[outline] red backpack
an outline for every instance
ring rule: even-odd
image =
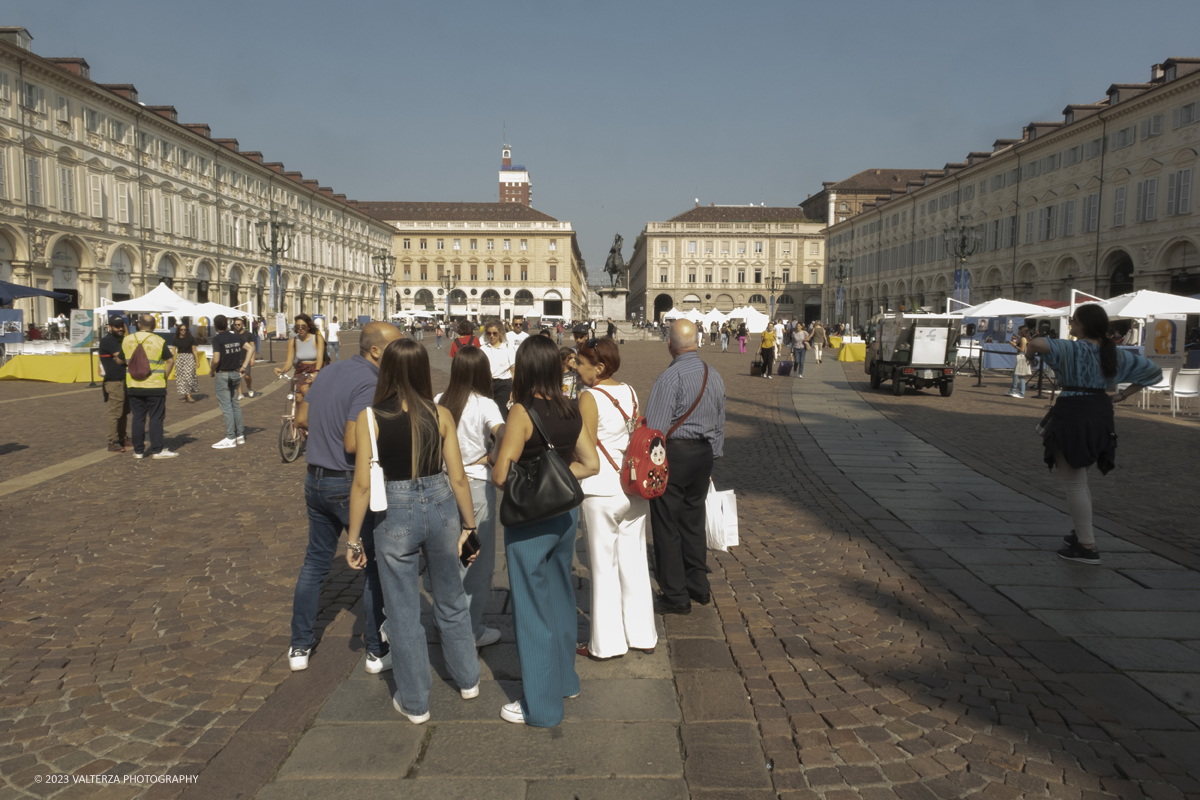
[[[135,341],[137,345],[128,362],[127,369],[129,375],[135,381],[140,382],[145,381],[152,375],[152,370],[148,356],[143,346],[144,340],[140,340],[135,337]]]
[[[659,430],[649,428],[645,417],[639,414],[635,394],[633,416],[628,415],[614,397],[599,386],[590,387],[605,395],[620,412],[626,423],[627,428],[631,428],[630,438],[625,451],[623,463],[619,468],[598,437],[597,446],[613,468],[618,472],[623,491],[628,494],[650,499],[661,496],[665,491],[669,474],[665,448],[666,437]]]
[[[458,350],[462,347],[470,346],[481,347],[479,339],[473,336],[467,336],[457,337],[452,344],[449,352],[450,358],[454,358]]]

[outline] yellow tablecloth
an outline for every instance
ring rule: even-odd
[[[866,343],[856,343],[854,344],[847,344],[841,347],[838,357],[838,361],[851,362],[860,362],[865,361],[865,355]]]
[[[92,354],[90,371],[88,353],[63,353],[51,355],[17,355],[0,368],[0,380],[33,380],[60,383],[87,383],[101,380],[98,355]],[[203,351],[196,351],[197,375],[209,375],[209,364]],[[173,371],[170,378],[174,377]]]
[[[836,349],[842,347],[842,337],[832,335],[828,337],[830,347]]]

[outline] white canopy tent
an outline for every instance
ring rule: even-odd
[[[195,315],[196,304],[177,294],[166,283],[162,283],[141,297],[105,305],[95,309],[97,317],[118,311],[126,314],[139,312],[169,314],[177,316]]]
[[[661,318],[662,320],[686,318],[686,314],[675,306],[669,310],[662,313]]]
[[[693,322],[700,322],[704,316],[702,312],[700,312],[698,308],[693,308],[683,314],[683,317]]]
[[[1145,290],[1141,290],[1115,297],[1100,303],[1107,313],[1110,319],[1135,319],[1144,320],[1150,316],[1166,314],[1181,314],[1200,315],[1200,300],[1184,296]]]
[[[709,326],[715,322],[719,325],[724,323],[729,319],[726,315],[715,308],[703,315],[702,321],[704,325]]]
[[[250,318],[254,316],[250,311],[212,302],[195,305],[193,310],[184,314],[196,318],[205,318],[210,324],[217,315],[224,315],[231,320],[235,318]]]
[[[1043,317],[1048,309],[1043,306],[1008,299],[998,298],[973,306],[957,309],[951,312],[951,316],[974,317]]]
[[[748,306],[744,306],[731,311],[728,315],[730,319],[742,319],[746,324],[748,330],[752,333],[760,333],[765,331],[770,322],[770,318],[764,313],[758,311],[752,307]]]

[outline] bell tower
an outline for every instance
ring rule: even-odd
[[[529,173],[525,166],[512,164],[512,147],[508,144],[502,144],[502,163],[499,173],[499,202],[504,203],[515,202],[530,206],[532,194]]]

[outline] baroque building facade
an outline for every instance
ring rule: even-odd
[[[865,203],[874,203],[878,197],[889,193],[895,189],[903,190],[909,181],[922,179],[927,170],[919,169],[887,169],[875,168],[862,171],[840,181],[823,181],[821,191],[806,198],[799,206],[808,220],[825,221],[828,226],[841,222],[861,212]]]
[[[0,279],[69,294],[70,302],[33,299],[17,301],[33,323],[73,307],[89,308],[143,294],[163,281],[189,300],[218,302],[266,315],[270,299],[270,256],[260,248],[260,233],[268,238],[271,220],[292,225],[291,246],[279,259],[280,301],[273,310],[348,316],[369,312],[379,304],[370,256],[391,250],[391,229],[356,207],[355,202],[275,162],[265,162],[261,152],[240,150],[237,139],[214,139],[207,124],[180,124],[175,107],[143,105],[132,84],[101,84],[91,80],[89,64],[82,58],[42,58],[31,51],[32,38],[24,28],[0,28]]]
[[[1200,292],[1200,220],[1193,195],[1200,142],[1200,58],[1172,58],[1153,66],[1147,83],[1110,85],[1100,102],[1067,105],[1060,120],[1028,123],[1018,139],[997,139],[990,150],[974,152],[865,205],[861,213],[828,228],[826,315],[834,318],[838,274],[843,275],[845,305],[841,318],[859,324],[881,309],[946,309],[946,297],[953,294],[956,268],[969,272],[972,304],[1001,296],[1027,301],[1068,299],[1072,288],[1104,298],[1140,289],[1191,295]],[[946,230],[961,226],[976,251],[960,262],[943,243]]]
[[[657,320],[670,308],[728,311],[747,304],[767,314],[773,296],[776,315],[812,321],[820,314],[825,259],[825,223],[810,221],[795,207],[735,206],[699,206],[663,222],[647,222],[629,262],[629,311],[631,318]]]
[[[450,317],[476,320],[555,316],[582,318],[587,312],[586,269],[572,224],[539,212],[524,203],[503,201],[492,203],[363,201],[358,205],[390,227],[396,261],[394,275],[389,281],[389,308],[406,313],[445,313],[448,298]]]

